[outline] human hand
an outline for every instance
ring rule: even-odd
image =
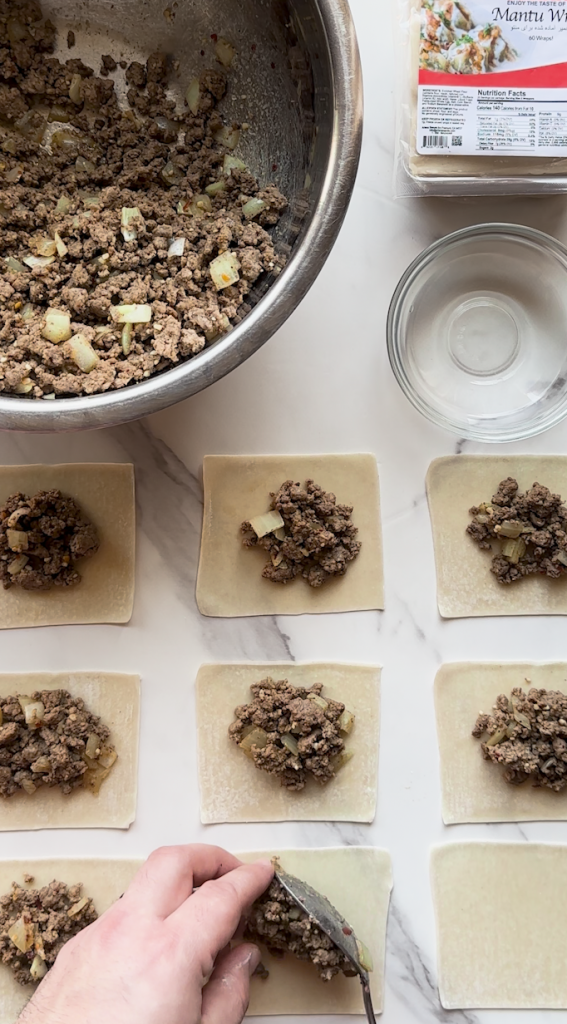
[[[248,1007],[249,980],[261,957],[256,946],[247,943],[227,951],[245,910],[268,887],[274,872],[268,861],[244,864],[219,847],[200,845],[163,847],[151,855],[123,896],[109,910],[65,945],[56,961],[20,1017],[19,1024],[199,1024],[240,1024]]]

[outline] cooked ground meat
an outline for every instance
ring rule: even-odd
[[[519,493],[516,479],[508,478],[501,482],[491,501],[469,509],[473,519],[467,528],[467,533],[483,548],[494,552],[491,569],[500,583],[508,584],[534,573],[544,574],[554,579],[567,574],[567,508],[563,503],[560,495],[552,494],[548,488],[536,483],[524,494]]]
[[[63,946],[84,928],[95,921],[98,917],[91,898],[82,896],[82,882],[70,886],[60,881],[55,881],[39,889],[23,887],[13,881],[11,893],[0,897],[0,960],[13,971],[16,979],[22,986],[39,981],[53,964]],[[18,921],[18,933],[17,940],[22,949],[7,934]],[[25,875],[26,883],[33,884],[33,877]]]
[[[246,919],[245,939],[263,943],[274,957],[280,958],[288,951],[301,960],[311,961],[315,965],[322,980],[329,981],[332,977],[341,972],[351,977],[354,973],[352,965],[324,932],[311,920],[306,912],[301,910],[278,881],[274,879],[264,894],[253,905]]]
[[[93,556],[100,546],[96,528],[86,517],[76,502],[58,490],[41,491],[30,497],[22,493],[12,494],[0,509],[0,578],[5,590],[15,585],[27,590],[46,591],[55,586],[75,586],[82,578],[75,567],[76,560]]]
[[[284,522],[285,536],[280,541],[274,532],[259,538],[248,521],[241,524],[245,547],[260,546],[268,552],[269,559],[262,573],[263,577],[274,582],[286,584],[300,575],[313,587],[319,587],[331,578],[344,575],[350,562],[354,560],[360,551],[361,543],[355,539],[358,531],[351,521],[353,506],[338,504],[335,495],[325,491],[312,480],[307,480],[304,490],[291,480],[286,480],[276,493],[272,492],[270,508],[279,512]]]
[[[504,693],[498,697],[491,713],[478,716],[472,735],[478,739],[483,739],[481,747],[483,757],[505,767],[503,777],[509,783],[517,785],[530,779],[535,787],[545,787],[558,792],[564,789],[567,784],[567,695],[559,691],[531,688],[527,694],[519,687],[513,689],[509,699]]]
[[[74,697],[65,689],[34,691],[31,695],[17,695],[0,698],[0,797],[8,797],[23,790],[31,796],[39,787],[58,787],[65,795],[80,787],[92,785],[97,768],[101,771],[103,766],[97,762],[100,757],[105,764],[113,763],[116,756],[114,750],[108,743],[110,731],[100,718],[90,712],[82,699]],[[89,755],[85,752],[90,738]],[[26,705],[29,709],[26,718]]]
[[[321,696],[324,684],[318,683],[308,689],[290,685],[286,679],[276,681],[269,677],[251,686],[253,702],[235,708],[236,721],[229,726],[229,735],[254,762],[256,767],[280,778],[281,785],[291,790],[303,790],[310,775],[321,784],[329,782],[352,755],[345,753],[343,735],[351,730],[355,720],[342,703]]]
[[[169,60],[161,53],[151,54],[144,65],[134,62],[125,68],[127,107],[121,110],[110,74],[123,75],[112,55],[101,55],[101,77],[75,57],[63,63],[52,57],[56,29],[42,15],[38,0],[0,0],[0,258],[0,391],[35,398],[91,394],[124,387],[191,357],[242,318],[244,299],[261,273],[279,273],[285,258],[277,255],[268,229],[276,224],[288,203],[273,183],[261,187],[231,151],[238,139],[239,125],[224,125],[216,106],[227,90],[227,77],[221,68],[202,72],[192,108],[178,109],[168,90]],[[237,275],[233,283],[217,291],[209,267],[215,258],[229,250],[235,255]],[[117,305],[149,305],[151,320],[124,326]],[[44,318],[49,307],[67,315],[66,328],[54,340]],[[184,239],[181,254],[169,255],[172,241]],[[32,256],[41,258],[32,268],[23,261]],[[246,205],[251,198],[262,200],[255,208]],[[77,355],[77,336],[83,353]]]

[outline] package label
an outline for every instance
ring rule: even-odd
[[[419,154],[481,155],[556,157],[567,157],[567,0],[466,0],[421,0],[419,76],[416,147]]]

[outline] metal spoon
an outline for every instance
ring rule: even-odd
[[[364,1007],[369,1024],[376,1024],[371,998],[368,972],[362,965],[360,959],[360,951],[354,931],[327,898],[302,880],[278,869],[275,873],[275,878],[301,909],[305,911],[318,926],[332,941],[350,962],[361,980]]]

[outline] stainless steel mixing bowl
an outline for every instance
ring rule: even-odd
[[[159,48],[179,60],[178,84],[180,93],[199,69],[212,65],[211,33],[230,39],[239,54],[230,76],[230,92],[223,106],[228,118],[250,123],[237,150],[262,183],[273,179],[291,202],[276,231],[277,245],[289,254],[287,264],[278,278],[261,280],[249,300],[250,311],[233,330],[192,359],[141,383],[105,394],[47,401],[0,395],[0,429],[46,432],[110,426],[159,411],[211,385],[253,354],[281,326],[310,288],[329,254],[343,220],[353,188],[360,151],[362,123],[362,85],[356,37],[347,0],[127,0],[44,0],[42,8],[59,26],[76,31],[77,45],[72,54],[98,68],[97,56],[104,52],[147,53]],[[64,61],[69,55],[65,47],[61,52]]]

